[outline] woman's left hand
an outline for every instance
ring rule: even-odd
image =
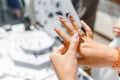
[[[76,57],[77,49],[77,48],[79,44],[79,38],[78,34],[74,34],[74,37],[73,35],[70,41],[70,44],[68,45],[64,44],[66,45],[62,45],[53,52],[50,57],[52,63],[57,74],[59,78],[59,80],[77,80],[78,62]]]

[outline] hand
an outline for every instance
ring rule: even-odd
[[[83,21],[81,21],[81,23],[86,32],[85,34],[87,35],[81,34],[80,37],[80,45],[77,50],[78,52],[83,58],[78,59],[78,63],[82,65],[93,67],[111,67],[117,59],[117,55],[118,55],[116,50],[112,48],[105,45],[99,43],[93,40],[93,34],[91,30],[87,24]],[[79,28],[75,21],[71,15],[68,16],[68,17],[73,27],[71,27],[61,16],[59,19],[60,21],[66,29],[71,35],[77,32]],[[62,32],[59,28],[55,28],[55,30],[58,34],[65,42],[68,46],[70,39],[70,37]]]
[[[76,57],[77,49],[77,48],[79,44],[79,38],[78,34],[76,34],[71,38],[70,45],[69,46],[65,45],[61,45],[58,49],[53,52],[50,57],[52,63],[59,78],[59,80],[77,80],[78,62]]]
[[[113,26],[113,31],[116,37],[120,37],[120,25],[117,25]]]
[[[118,55],[116,50],[113,48],[107,46],[103,44],[97,42],[93,40],[88,37],[85,37],[83,38],[84,42],[81,42],[79,47],[80,49],[79,53],[83,56],[83,58],[78,60],[78,63],[85,66],[92,67],[112,67],[117,59],[118,59]]]

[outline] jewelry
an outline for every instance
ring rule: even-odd
[[[118,61],[117,59],[112,67],[114,69],[119,67],[120,61],[120,48],[115,48],[118,52]]]

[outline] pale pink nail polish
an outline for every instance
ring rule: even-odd
[[[70,13],[68,16],[68,17],[73,19],[73,17]]]
[[[59,16],[59,19],[61,20],[65,19],[61,16]]]
[[[59,28],[58,27],[54,27],[55,30],[59,30]]]

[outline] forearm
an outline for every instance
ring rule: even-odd
[[[78,80],[76,76],[71,77],[73,76],[68,76],[66,77],[58,79],[61,80]]]

